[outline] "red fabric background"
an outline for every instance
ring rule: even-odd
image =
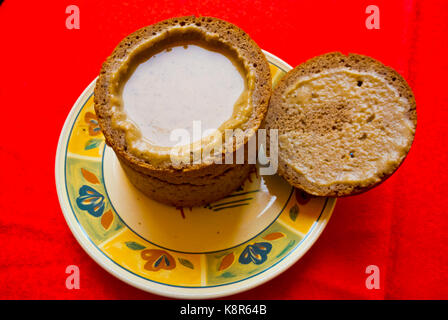
[[[110,299],[139,298],[155,299],[160,297],[135,289],[109,275],[82,250],[67,227],[58,202],[54,179],[54,161],[58,138],[65,119],[78,96],[96,76],[102,62],[124,36],[136,29],[169,17],[184,15],[211,15],[231,21],[249,33],[260,46],[294,66],[316,55],[335,50],[369,55],[397,69],[409,82],[415,93],[418,108],[418,129],[412,150],[401,168],[382,185],[364,194],[339,200],[328,226],[312,249],[295,265],[272,281],[248,292],[230,297],[245,299],[309,299],[346,298],[355,299],[448,298],[448,221],[446,205],[447,181],[448,98],[446,84],[448,69],[448,1],[322,1],[277,1],[255,0],[219,1],[144,1],[78,0],[45,2],[6,0],[0,7],[0,103],[1,107],[0,182],[0,298]],[[65,26],[65,8],[72,3],[78,5],[81,12],[81,30],[67,30]],[[381,272],[381,290],[367,290],[365,286],[365,268],[371,264],[379,265]],[[370,4],[378,5],[381,11],[381,30],[367,30],[365,26],[365,8]],[[65,289],[65,267],[71,264],[79,265],[81,272],[81,290]]]

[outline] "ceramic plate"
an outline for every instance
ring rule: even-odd
[[[80,244],[89,255],[106,270],[118,278],[140,289],[168,297],[193,299],[214,298],[237,293],[257,286],[271,279],[285,270],[298,260],[315,242],[328,222],[335,204],[335,198],[312,198],[293,188],[278,176],[259,176],[255,171],[239,190],[221,200],[203,207],[193,208],[174,208],[156,202],[146,197],[130,184],[111,149],[106,146],[94,112],[93,101],[94,80],[74,105],[64,125],[58,145],[55,169],[57,190],[62,210],[69,227]],[[292,67],[265,51],[270,64],[274,84]]]

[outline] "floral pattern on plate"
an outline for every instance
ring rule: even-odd
[[[255,210],[258,216],[269,209],[262,207],[266,204],[279,203],[268,210],[275,210],[273,221],[244,241],[238,240],[235,246],[230,242],[226,249],[203,252],[187,252],[174,247],[168,247],[130,228],[126,212],[116,211],[105,184],[104,177],[104,156],[106,145],[93,109],[93,84],[89,87],[90,92],[75,105],[75,110],[66,126],[68,131],[58,149],[59,161],[63,167],[63,183],[58,185],[58,193],[65,192],[68,205],[61,204],[67,220],[72,229],[80,230],[82,235],[77,238],[86,246],[90,242],[95,247],[89,251],[104,266],[118,274],[123,279],[142,288],[161,293],[155,286],[160,284],[180,289],[210,288],[211,293],[215,287],[231,286],[267,273],[290,254],[300,254],[301,244],[309,237],[316,237],[313,231],[316,226],[322,229],[331,214],[334,204],[334,200],[310,197],[299,190],[279,191],[274,183],[263,189],[259,189],[261,178],[256,173],[250,176],[250,182],[244,185],[233,194],[226,198],[201,208],[168,208],[161,210],[177,210],[177,214],[168,217],[177,217],[178,229],[170,230],[167,223],[166,235],[182,237],[182,227],[188,228],[188,221],[198,214],[214,215],[213,219],[226,219],[234,223],[249,210]],[[197,239],[198,244],[235,237],[228,227],[223,233],[215,236],[214,240],[205,238]],[[274,85],[286,73],[272,62],[270,66]],[[160,211],[160,204],[154,203],[153,210]],[[168,219],[163,217],[164,212],[160,212],[160,219]],[[177,241],[191,241],[191,239],[181,239]]]

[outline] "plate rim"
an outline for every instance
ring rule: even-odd
[[[69,131],[69,126],[75,113],[81,108],[81,104],[91,93],[98,77],[96,77],[85,89],[75,102],[65,120],[58,141],[55,162],[55,179],[59,203],[66,222],[75,238],[86,253],[98,264],[108,272],[125,283],[144,291],[166,297],[181,299],[212,299],[232,295],[246,291],[263,284],[284,272],[297,262],[312,246],[317,240],[329,221],[336,203],[336,198],[327,198],[318,220],[314,222],[311,229],[292,251],[267,269],[251,277],[233,283],[216,286],[198,287],[189,287],[173,286],[142,278],[128,270],[124,269],[100,250],[91,240],[74,217],[68,196],[63,187],[65,179],[64,159],[65,155],[64,149]],[[269,62],[284,70],[292,70],[291,66],[276,56],[262,49]],[[297,250],[300,246],[301,251]]]

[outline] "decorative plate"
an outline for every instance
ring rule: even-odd
[[[331,216],[336,200],[331,198],[313,198],[295,189],[278,176],[259,176],[255,171],[239,190],[221,200],[203,207],[193,208],[174,208],[156,202],[146,197],[130,184],[111,149],[106,146],[93,109],[94,80],[78,99],[65,122],[58,144],[55,168],[57,190],[61,207],[68,225],[79,243],[94,260],[110,273],[129,284],[146,291],[169,297],[196,299],[221,297],[250,289],[271,279],[285,270],[298,260],[318,238]],[[273,55],[265,52],[270,64],[274,85],[291,67]]]

